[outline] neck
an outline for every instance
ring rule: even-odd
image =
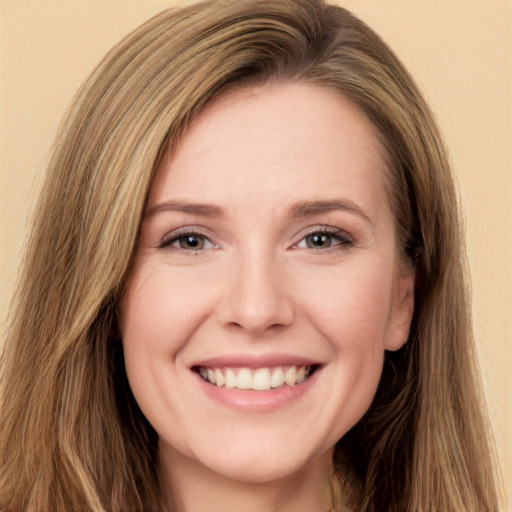
[[[222,475],[171,449],[160,448],[160,474],[165,512],[210,512],[214,511],[233,512],[242,510],[248,512],[325,512],[330,509],[331,503],[329,477],[332,472],[332,453],[327,453],[310,462],[307,467],[291,475],[267,482],[247,482],[235,480]]]

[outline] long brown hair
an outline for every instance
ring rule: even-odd
[[[134,402],[127,382],[115,314],[128,275],[153,174],[165,149],[173,144],[209,100],[229,88],[297,81],[334,89],[353,101],[373,124],[388,153],[388,197],[396,220],[399,250],[414,261],[417,275],[415,311],[409,342],[397,353],[387,353],[381,384],[368,414],[336,445],[334,485],[344,487],[356,509],[367,511],[496,511],[498,507],[493,469],[474,358],[465,258],[457,195],[443,144],[431,113],[415,84],[395,55],[372,30],[344,9],[316,0],[210,0],[160,14],[132,33],[109,53],[79,92],[58,135],[38,207],[4,344],[0,424],[0,507],[8,511],[137,511],[158,509],[157,436]]]

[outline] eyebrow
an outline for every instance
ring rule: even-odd
[[[357,215],[372,225],[375,225],[375,221],[362,208],[352,201],[345,199],[333,199],[329,200],[312,200],[300,201],[291,205],[288,210],[288,217],[293,218],[298,218],[327,213],[334,211],[345,211]],[[220,207],[215,205],[203,203],[195,203],[179,200],[170,200],[155,205],[148,209],[145,215],[147,217],[152,216],[160,212],[175,211],[207,217],[219,217],[224,214],[224,210]]]
[[[174,211],[203,216],[208,217],[218,217],[222,215],[224,210],[217,206],[209,204],[197,203],[193,203],[177,200],[170,200],[153,206],[147,210],[145,216],[148,217],[161,212]]]
[[[289,216],[293,218],[304,217],[336,211],[346,211],[360,217],[372,225],[375,225],[375,222],[367,212],[355,203],[347,199],[333,199],[331,200],[311,200],[299,202],[292,205],[289,209]]]

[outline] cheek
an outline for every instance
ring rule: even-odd
[[[175,358],[180,346],[180,339],[173,335],[186,324],[185,317],[187,308],[183,308],[183,300],[176,300],[176,294],[169,291],[168,282],[162,269],[155,265],[151,265],[133,273],[127,292],[121,304],[121,317],[120,324],[126,370],[129,382],[133,392],[142,409],[148,396],[154,396],[156,389],[152,389],[157,381],[158,369],[160,365],[167,364]],[[138,395],[140,390],[144,390],[144,396],[141,404]]]
[[[121,313],[120,324],[127,377],[132,391],[141,409],[147,417],[160,417],[154,412],[161,409],[161,403],[165,403],[170,411],[175,411],[171,396],[166,393],[172,382],[179,380],[179,373],[185,369],[184,357],[187,353],[187,344],[211,313],[216,301],[214,287],[208,277],[212,271],[205,272],[193,266],[175,267],[160,261],[143,261],[135,268],[125,296],[121,304]]]
[[[134,351],[150,351],[166,353],[168,357],[179,350],[181,345],[190,337],[195,327],[207,313],[208,296],[201,292],[198,287],[201,282],[201,277],[196,275],[192,280],[187,272],[175,272],[170,266],[156,264],[143,267],[140,272],[135,272],[131,281],[128,292],[122,304],[122,315],[121,330],[125,348]]]
[[[360,420],[371,404],[381,377],[384,357],[384,342],[388,324],[391,306],[391,281],[389,268],[383,268],[378,265],[364,265],[359,267],[354,266],[349,270],[336,274],[332,272],[329,279],[317,279],[315,289],[311,287],[307,302],[303,301],[303,310],[308,312],[309,320],[329,343],[332,358],[335,362],[328,376],[331,383],[331,392],[326,409],[337,412],[330,418],[332,431],[339,438]]]
[[[313,285],[303,289],[303,309],[309,313],[309,317],[319,331],[325,335],[342,355],[346,353],[368,355],[382,352],[391,311],[392,271],[388,265],[361,261],[340,269],[333,269],[328,275],[318,276]]]
[[[179,380],[183,348],[193,334],[206,307],[200,302],[202,297],[190,281],[176,273],[169,266],[156,263],[144,265],[141,269],[135,269],[126,294],[121,304],[121,318],[120,323],[126,371],[130,388],[141,410],[157,432],[165,432],[170,421],[180,433],[185,427],[179,428],[181,421],[186,422],[187,417],[180,408],[180,401],[176,400],[176,396],[168,392]]]

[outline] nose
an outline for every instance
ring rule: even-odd
[[[237,327],[253,334],[261,334],[273,328],[289,326],[294,321],[295,313],[289,290],[286,284],[286,277],[282,269],[275,259],[267,255],[245,255],[233,268],[223,296],[217,308],[217,318],[224,326]]]

